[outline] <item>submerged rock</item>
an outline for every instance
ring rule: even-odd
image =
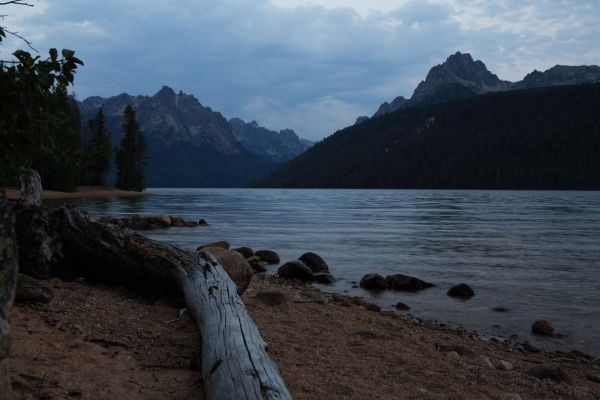
[[[310,268],[301,261],[295,261],[288,262],[278,268],[278,274],[281,278],[288,279],[297,279],[305,281],[309,281],[313,280],[314,275]]]
[[[404,303],[400,302],[396,304],[395,308],[398,310],[403,311],[410,310],[410,307]]]
[[[278,254],[276,252],[269,250],[259,250],[254,253],[254,255],[260,258],[261,260],[266,262],[271,265],[273,264],[277,264],[280,262],[280,258]]]
[[[307,252],[302,255],[299,259],[301,261],[311,269],[315,273],[325,272],[329,272],[329,267],[325,261],[318,255],[312,252]]]
[[[364,289],[371,290],[384,290],[386,287],[386,281],[384,277],[378,274],[371,273],[363,276],[360,281],[359,286]]]
[[[552,336],[554,332],[554,328],[551,322],[547,320],[538,320],[536,321],[535,321],[531,328],[532,333],[537,335],[548,336]]]
[[[447,291],[447,295],[451,297],[466,299],[473,297],[475,293],[472,288],[468,285],[463,283],[459,283],[459,284],[453,286]]]
[[[415,292],[435,286],[430,283],[414,277],[401,274],[388,275],[385,280],[386,286],[389,289]]]

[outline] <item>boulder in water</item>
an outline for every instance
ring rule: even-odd
[[[472,288],[468,285],[463,283],[459,283],[459,284],[453,286],[447,291],[447,295],[451,297],[466,299],[472,298],[475,294],[475,293]]]
[[[363,276],[359,282],[359,286],[364,289],[371,290],[385,290],[386,286],[386,281],[384,277],[378,274],[370,273]]]
[[[551,322],[547,320],[538,320],[536,321],[535,321],[531,328],[532,333],[537,335],[548,336],[552,336],[554,332],[554,328]]]
[[[430,283],[414,277],[401,274],[394,274],[386,277],[385,282],[388,289],[398,290],[414,292],[429,288],[435,286]]]
[[[313,275],[313,281],[318,283],[325,284],[331,284],[335,283],[335,279],[334,276],[329,273],[325,272],[320,272],[322,273],[317,273]]]
[[[271,265],[280,263],[280,258],[278,254],[275,252],[271,250],[259,250],[255,252],[255,256],[260,257],[261,260],[266,262]]]
[[[297,279],[305,281],[309,281],[313,280],[314,275],[309,267],[305,265],[302,261],[296,261],[290,261],[281,266],[278,270],[278,274],[281,278],[288,279]]]
[[[254,252],[250,247],[243,246],[232,250],[236,251],[241,254],[247,259],[254,256]]]
[[[299,259],[301,261],[311,269],[314,273],[329,272],[329,267],[325,261],[318,255],[312,252],[307,252],[302,255]]]

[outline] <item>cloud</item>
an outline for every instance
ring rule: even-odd
[[[195,95],[205,104],[229,117],[238,116],[247,120],[255,119],[271,129],[293,128],[304,137],[318,139],[352,123],[358,115],[374,113],[380,103],[401,95],[408,96],[432,65],[439,63],[454,51],[469,51],[503,79],[517,80],[533,69],[545,69],[557,64],[600,63],[600,29],[597,23],[600,13],[598,1],[530,1],[438,0],[434,1],[346,0],[311,1],[307,0],[190,0],[172,1],[112,0],[108,2],[72,0],[40,0],[33,9],[20,9],[4,22],[16,27],[42,51],[50,47],[73,48],[86,64],[77,75],[75,89],[80,97],[95,95],[109,96],[125,92],[133,94],[152,94],[165,84]],[[10,42],[4,47],[5,51],[21,44]]]

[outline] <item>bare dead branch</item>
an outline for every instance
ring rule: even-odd
[[[19,5],[33,7],[33,4],[31,4],[27,2],[24,0],[12,0],[8,1],[0,2],[0,6],[11,5]]]
[[[2,28],[2,30],[6,33],[16,37],[19,39],[20,39],[26,43],[28,47],[37,53],[39,51],[33,47],[31,42],[22,36],[17,32],[13,31],[10,31],[5,28]]]

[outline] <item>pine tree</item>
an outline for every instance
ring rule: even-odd
[[[117,152],[116,157],[116,161],[118,170],[116,187],[126,190],[142,191],[145,187],[145,169],[147,161],[147,146],[145,140],[137,122],[133,108],[129,104],[124,112],[124,122],[122,126],[124,135],[120,147]]]
[[[111,137],[109,132],[105,126],[105,118],[101,109],[99,109],[95,117],[86,123],[86,140],[84,144],[85,156],[85,165],[84,182],[88,184],[105,186],[107,177],[111,169],[111,164],[113,156],[112,151]]]

